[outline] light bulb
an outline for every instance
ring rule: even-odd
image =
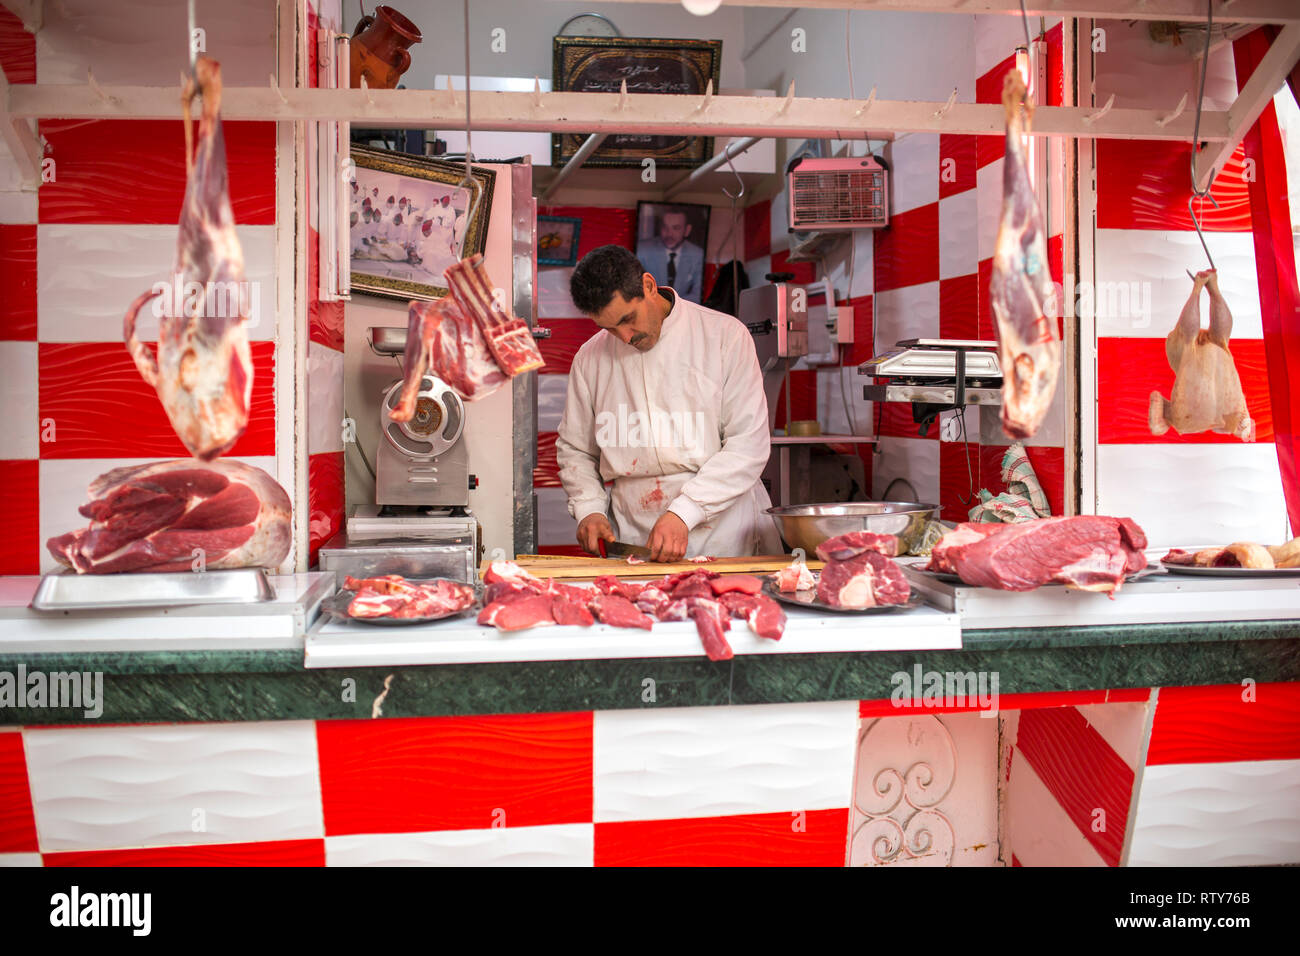
[[[722,0],[681,0],[682,4],[686,10],[692,14],[699,16],[706,16],[713,13],[720,7]]]

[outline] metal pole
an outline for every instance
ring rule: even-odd
[[[545,202],[554,194],[565,179],[582,166],[590,156],[603,142],[608,134],[593,133],[587,139],[559,172],[556,177],[542,194],[540,201]]]

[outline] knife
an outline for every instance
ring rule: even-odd
[[[606,541],[602,539],[599,543],[602,557],[624,557],[633,556],[649,560],[651,553],[649,548],[638,546],[615,541]]]

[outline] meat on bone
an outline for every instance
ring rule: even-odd
[[[1029,175],[1022,140],[1033,108],[1026,101],[1024,83],[1016,69],[1006,73],[1002,97],[1006,119],[1006,131],[1002,205],[990,280],[990,304],[997,335],[999,360],[1003,377],[1001,422],[1005,433],[1016,440],[1034,435],[1043,421],[1054,398],[1061,362],[1061,347],[1057,322],[1059,308],[1054,284],[1051,278],[1042,216]]]
[[[175,265],[169,291],[154,289],[136,298],[124,317],[124,341],[140,374],[156,391],[175,432],[190,453],[202,460],[210,460],[229,450],[246,430],[250,408],[253,373],[247,326],[252,304],[229,196],[224,138],[220,116],[221,80],[219,63],[200,56],[182,94],[186,143],[187,183],[182,205]],[[160,294],[168,300],[161,316],[157,356],[136,337],[137,313]],[[197,148],[191,158],[190,102],[195,95],[202,94]]]
[[[906,603],[910,594],[910,587],[902,571],[892,559],[875,550],[865,550],[843,561],[831,560],[825,564],[819,578],[817,590],[817,599],[832,606],[850,608],[867,608],[881,605]]]
[[[1207,269],[1193,278],[1193,290],[1183,309],[1177,324],[1166,339],[1166,357],[1176,376],[1170,399],[1166,401],[1157,389],[1149,397],[1149,428],[1153,435],[1163,435],[1172,428],[1179,434],[1191,434],[1209,431],[1231,435],[1245,442],[1255,442],[1256,425],[1250,415],[1234,359],[1228,347],[1233,317],[1219,290],[1216,271]],[[1200,328],[1200,294],[1207,286],[1210,299],[1209,329]]]
[[[445,276],[450,292],[479,329],[496,364],[507,378],[542,367],[543,360],[529,327],[525,322],[508,314],[504,290],[493,286],[480,254],[465,259],[446,269]]]
[[[114,469],[95,479],[89,486],[90,501],[78,510],[91,521],[89,527],[49,539],[46,546],[59,562],[81,573],[188,571],[200,567],[211,570],[251,567],[278,568],[289,554],[292,532],[289,496],[271,476],[260,469],[236,461],[183,459]]]

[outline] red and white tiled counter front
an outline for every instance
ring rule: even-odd
[[[889,700],[466,717],[87,727],[0,728],[0,864],[350,865],[365,864],[740,865],[996,865],[999,860],[1016,865],[1220,865],[1300,862],[1300,684],[1263,684],[1250,688],[1227,686],[1002,696],[1001,724],[971,709],[896,708]]]

